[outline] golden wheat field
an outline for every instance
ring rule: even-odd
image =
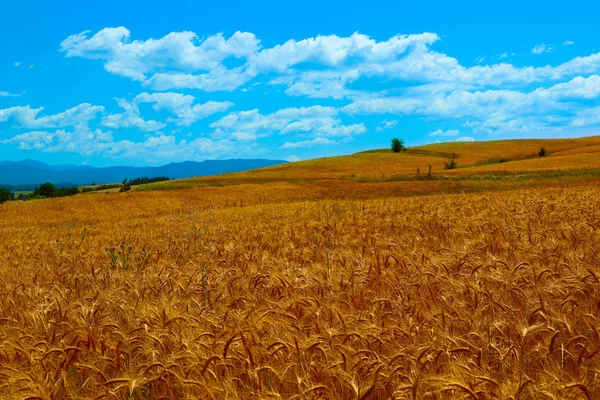
[[[405,152],[399,155],[386,150],[369,151],[346,156],[322,158],[286,164],[240,173],[223,175],[219,177],[203,177],[181,180],[176,183],[178,188],[194,187],[199,185],[233,183],[259,183],[285,181],[351,180],[357,178],[378,179],[383,180],[399,176],[424,176],[428,173],[430,164],[433,176],[448,176],[502,173],[529,173],[600,169],[600,136],[572,139],[543,139],[440,143],[410,148]],[[443,165],[455,154],[459,168],[454,170],[446,170]],[[538,157],[539,147],[545,147],[548,151],[547,157]],[[174,186],[172,182],[151,185],[156,188]]]
[[[191,180],[215,185],[172,190],[80,195],[70,198],[0,204],[0,399],[424,399],[599,399],[600,390],[600,180],[588,176],[534,185],[534,177],[526,181],[354,181],[340,178],[353,171],[353,157],[335,159],[340,168],[306,170],[301,176],[317,179],[294,181],[299,163],[235,175]],[[375,166],[366,173],[377,177],[395,161],[386,154],[377,165],[377,152],[354,156],[362,162],[370,157]],[[594,150],[593,143],[576,152],[566,144],[559,150],[577,156]],[[486,159],[495,155],[462,152],[462,159]],[[251,183],[252,174],[269,176],[274,182]],[[415,165],[403,160],[397,170],[413,171]]]

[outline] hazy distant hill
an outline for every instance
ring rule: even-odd
[[[174,179],[198,176],[207,176],[230,172],[236,172],[265,167],[285,163],[287,161],[279,160],[253,159],[232,159],[228,160],[210,160],[199,162],[188,161],[179,163],[172,163],[157,167],[134,167],[120,166],[101,168],[87,166],[65,165],[52,166],[35,160],[25,160],[16,162],[8,161],[0,161],[0,185],[6,187],[11,186],[38,185],[45,182],[64,185],[88,185],[92,183],[100,184],[109,183],[118,183],[126,179],[134,179],[140,177],[149,177],[166,176]]]

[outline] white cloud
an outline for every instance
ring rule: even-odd
[[[441,129],[439,129],[431,133],[427,136],[434,137],[438,136],[441,137],[449,137],[458,136],[461,132],[457,130],[449,130],[445,131]]]
[[[158,90],[181,89],[196,89],[208,92],[221,91],[232,91],[242,86],[252,78],[252,75],[242,68],[229,69],[222,67],[216,67],[205,74],[189,74],[173,72],[163,73],[157,73],[143,82],[143,86]]]
[[[5,109],[0,109],[0,122],[5,122],[12,118],[18,122],[21,127],[33,129],[63,127],[72,126],[92,120],[96,118],[96,116],[104,111],[104,106],[94,106],[88,103],[84,103],[60,113],[56,114],[38,117],[38,116],[44,109],[43,107],[37,108],[31,108],[31,106],[18,106]]]
[[[198,120],[213,114],[225,111],[234,104],[227,101],[221,102],[211,101],[201,104],[194,104],[195,99],[193,96],[174,93],[142,93],[131,101],[124,99],[115,99],[124,112],[120,113],[104,115],[101,121],[103,126],[113,129],[123,129],[134,128],[146,132],[152,132],[160,130],[167,126],[165,122],[152,120],[145,120],[140,114],[139,103],[152,103],[155,110],[165,109],[171,112],[176,118],[169,118],[166,122],[174,122],[181,126],[188,126]],[[103,114],[106,109],[102,106],[95,106],[88,103],[84,103],[58,114],[43,115],[44,107],[34,108],[28,105],[0,109],[0,123],[12,120],[16,122],[18,128],[33,129],[42,129],[68,127],[90,122],[96,119]],[[17,96],[21,95],[5,92],[0,92],[0,97]]]
[[[14,64],[13,64],[15,67],[19,67],[21,64],[21,62],[14,62]]]
[[[168,110],[177,117],[177,124],[181,126],[188,126],[199,120],[207,117],[216,113],[224,112],[234,104],[228,101],[221,102],[211,101],[201,104],[194,104],[195,100],[194,96],[170,92],[165,93],[142,93],[134,98],[134,102],[138,103],[154,103],[152,108],[158,111],[164,109]]]
[[[70,36],[61,43],[61,48],[68,57],[81,57],[104,60],[104,66],[107,71],[142,82],[145,86],[160,90],[188,88],[209,91],[223,90],[230,91],[242,86],[255,76],[272,72],[287,73],[289,69],[299,64],[311,62],[331,67],[338,67],[351,60],[358,60],[369,63],[386,63],[412,51],[423,51],[440,38],[436,34],[430,33],[407,35],[397,35],[385,41],[378,42],[363,34],[355,33],[348,37],[339,37],[335,35],[319,36],[298,41],[291,40],[271,48],[261,49],[260,42],[253,33],[237,32],[228,39],[221,34],[213,35],[201,41],[194,32],[172,32],[160,39],[130,40],[131,32],[124,27],[102,29],[89,38],[89,31]],[[242,60],[242,66],[227,69],[223,62],[231,56]]]
[[[360,92],[348,89],[347,85],[355,81],[360,77],[360,73],[355,70],[340,71],[311,71],[301,72],[295,75],[285,75],[271,80],[269,83],[273,85],[285,85],[289,87],[285,90],[286,94],[294,96],[305,96],[313,98],[328,98],[341,99],[347,97],[356,97],[360,95]]]
[[[51,144],[54,139],[54,134],[47,132],[35,131],[30,132],[18,135],[10,139],[4,140],[0,143],[7,144],[19,144],[19,149],[30,150],[34,149],[39,150],[47,147]]]
[[[577,77],[563,83],[559,83],[547,88],[540,88],[527,92],[512,90],[493,90],[479,91],[457,90],[448,94],[433,92],[429,94],[418,92],[417,95],[371,98],[356,101],[342,108],[344,112],[351,114],[383,114],[418,115],[443,119],[468,118],[470,127],[485,127],[486,132],[508,130],[512,132],[544,129],[545,124],[553,125],[557,122],[571,124],[556,116],[573,113],[580,108],[573,100],[580,99],[592,100],[600,98],[600,76],[593,75],[586,78]]]
[[[473,142],[476,140],[473,137],[465,136],[458,138],[454,141],[457,142]]]
[[[181,126],[188,126],[194,122],[215,113],[225,111],[234,104],[226,101],[222,102],[211,101],[201,104],[194,104],[195,99],[193,96],[174,93],[142,93],[131,101],[124,99],[115,99],[124,112],[104,115],[105,108],[101,106],[95,106],[88,103],[84,103],[60,113],[43,115],[44,107],[34,108],[28,105],[0,109],[0,123],[14,120],[16,129],[33,129],[34,131],[22,134],[25,146],[39,146],[43,141],[34,142],[25,140],[35,138],[42,139],[49,134],[42,129],[61,128],[87,125],[96,119],[104,127],[112,129],[135,129],[145,132],[155,132],[166,127],[168,122],[174,122]],[[140,103],[153,103],[153,108],[158,111],[164,109],[169,111],[175,116],[164,121],[148,120],[142,118],[139,107]],[[0,92],[0,97],[17,96],[7,92]],[[60,130],[55,132],[54,138],[59,137],[63,134]]]
[[[181,127],[189,126],[206,117],[230,110],[233,104],[227,101],[206,101],[200,104],[192,95],[169,92],[174,89],[192,89],[206,92],[244,90],[259,82],[263,91],[279,91],[291,96],[344,100],[345,107],[332,106],[292,107],[262,115],[258,110],[234,111],[210,124],[212,140],[255,141],[273,134],[284,134],[292,136],[285,145],[308,144],[318,138],[349,137],[367,132],[361,119],[364,114],[391,114],[375,130],[392,129],[400,116],[412,115],[431,120],[454,121],[459,129],[431,132],[430,137],[470,137],[462,135],[502,132],[545,132],[567,126],[600,124],[589,109],[594,110],[600,100],[600,53],[577,57],[557,65],[515,66],[508,61],[515,54],[506,52],[476,59],[476,65],[466,66],[443,51],[444,45],[436,33],[397,35],[387,39],[376,40],[358,32],[347,36],[323,35],[286,41],[266,48],[252,32],[237,32],[229,36],[219,34],[202,37],[192,32],[172,32],[160,38],[133,39],[131,32],[123,27],[103,29],[94,34],[85,32],[66,38],[60,46],[68,57],[81,57],[100,60],[108,72],[138,81],[144,87],[167,92],[161,93],[143,93],[133,99],[123,113],[105,117],[105,121],[114,128],[130,125],[151,131],[159,129],[150,123],[174,123]],[[155,111],[167,110],[172,116],[162,122],[144,121],[139,112],[142,103],[151,104]],[[0,109],[0,119],[35,120],[41,109],[24,108],[9,114]],[[540,43],[532,49],[533,55],[553,51],[556,46]]]
[[[280,147],[280,149],[290,149],[308,147],[313,147],[323,145],[331,145],[337,142],[324,138],[320,137],[311,140],[307,140],[296,142],[287,142]]]
[[[60,129],[53,132],[43,131],[34,131],[20,134],[0,142],[4,144],[17,144],[19,149],[28,150],[39,150],[49,152],[53,152],[64,151],[87,155],[93,154],[102,149],[106,149],[109,143],[112,143],[112,135],[108,132],[104,132],[100,130],[90,130],[84,123],[74,128],[72,132]]]
[[[215,129],[214,137],[223,137],[234,138],[238,140],[253,140],[259,137],[269,136],[274,133],[285,134],[302,134],[317,137],[350,136],[366,132],[366,127],[362,124],[344,125],[338,117],[339,110],[333,107],[313,106],[312,107],[292,108],[282,109],[271,114],[263,115],[257,109],[232,113],[211,124],[210,127]]]
[[[381,131],[385,130],[390,129],[396,126],[398,122],[397,120],[383,120],[380,125],[376,128],[377,131]]]
[[[548,45],[544,43],[541,43],[537,45],[532,49],[531,53],[534,54],[538,55],[545,52],[550,52],[554,50],[553,46]]]
[[[356,32],[348,37],[338,37],[337,35],[319,36],[298,41],[290,40],[283,44],[269,49],[265,49],[256,54],[251,61],[254,68],[263,71],[285,71],[292,66],[307,62],[314,62],[329,66],[339,66],[351,58],[374,62],[381,62],[393,59],[399,55],[407,53],[411,48],[419,47],[423,48],[440,39],[435,33],[427,33],[411,35],[397,35],[384,42],[378,42],[365,35]]]
[[[426,85],[444,85],[470,89],[523,85],[550,80],[554,81],[583,74],[600,73],[600,53],[573,59],[557,66],[519,67],[506,63],[465,67],[456,59],[431,48],[440,39],[436,33],[427,33],[393,36],[387,40],[377,41],[364,34],[356,33],[346,37],[332,35],[293,40],[267,48],[261,47],[260,41],[253,33],[237,32],[227,39],[222,33],[201,39],[194,32],[172,32],[159,39],[132,40],[130,31],[123,27],[102,29],[91,37],[89,31],[70,36],[62,42],[61,47],[67,56],[104,60],[106,71],[142,82],[143,86],[159,90],[182,89],[194,89],[206,91],[235,90],[261,75],[267,76],[271,85],[284,85],[288,95],[338,99],[349,98],[355,100],[370,94],[348,88],[361,77],[412,82],[418,82],[417,86]],[[553,50],[553,46],[541,43],[531,51],[536,54]],[[224,62],[229,59],[237,59],[237,67],[228,67]],[[503,53],[499,58],[506,59],[511,54]],[[479,57],[476,62],[482,64],[485,57]]]
[[[563,42],[563,46],[570,46],[575,44],[575,42],[570,40],[567,40]]]
[[[61,43],[61,48],[68,57],[81,57],[104,60],[104,67],[107,71],[139,81],[145,82],[147,86],[162,88],[191,87],[216,90],[227,90],[235,86],[228,79],[231,75],[222,63],[227,57],[245,58],[256,52],[259,47],[259,40],[251,33],[237,32],[227,39],[221,33],[202,40],[195,33],[187,31],[170,33],[159,39],[149,39],[145,41],[131,40],[129,30],[124,27],[116,28],[105,28],[88,38],[89,31],[70,36]],[[186,75],[194,71],[211,71],[207,74]],[[238,77],[236,84],[246,83]],[[158,70],[160,74],[154,75]]]
[[[284,159],[287,161],[290,162],[296,162],[301,160],[298,156],[294,155],[292,155]]]
[[[151,132],[160,130],[166,126],[164,123],[152,120],[148,121],[144,120],[140,115],[140,111],[138,105],[123,99],[116,99],[119,106],[125,110],[122,114],[112,114],[105,116],[102,120],[102,124],[106,127],[113,129],[130,128],[135,128],[145,132]]]
[[[85,124],[81,124],[68,131],[64,129],[53,131],[34,131],[25,133],[0,141],[0,143],[17,145],[19,149],[49,152],[68,152],[87,156],[96,155],[108,158],[140,159],[154,164],[158,160],[178,160],[182,159],[191,160],[198,160],[228,154],[235,149],[229,141],[217,141],[200,137],[190,141],[178,140],[172,135],[157,134],[138,142],[127,140],[115,141],[111,132],[89,129]]]

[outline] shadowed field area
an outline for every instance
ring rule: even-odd
[[[0,204],[0,398],[223,399],[535,399],[597,399],[600,395],[600,280],[600,217],[598,161],[599,137],[570,140],[442,144],[415,148],[400,154],[380,151],[289,164],[250,172],[140,186],[130,192],[85,194],[67,198]],[[443,170],[444,162],[455,152],[459,169]],[[503,156],[511,161],[476,166]],[[417,176],[427,174],[427,165],[432,164],[434,177]],[[541,146],[549,151],[545,157],[536,156]]]

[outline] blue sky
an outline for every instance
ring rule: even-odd
[[[0,23],[0,160],[36,159],[53,164],[128,165],[157,165],[175,161],[233,158],[307,159],[388,146],[391,137],[402,137],[409,146],[444,141],[540,137],[571,137],[597,134],[600,121],[600,24],[596,23],[600,7],[592,2],[437,2],[415,3],[371,1],[236,2],[152,1],[137,2],[25,1],[4,3]]]

